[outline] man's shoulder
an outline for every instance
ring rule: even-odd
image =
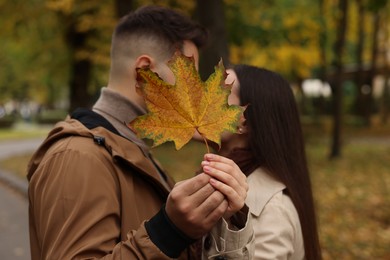
[[[114,135],[114,134],[100,127],[96,129],[89,129],[76,119],[67,118],[66,120],[57,123],[48,135],[47,137],[32,157],[31,165],[38,165],[46,162],[54,157],[58,159],[72,157],[74,161],[83,160],[87,163],[86,159],[90,161],[94,159],[103,160],[111,160],[111,156],[104,142],[108,137],[108,135]]]
[[[50,152],[53,153],[64,151],[78,151],[82,153],[86,152],[87,153],[100,153],[101,147],[95,139],[94,136],[72,135],[68,135],[70,136],[65,136],[59,139],[54,143],[51,146]]]

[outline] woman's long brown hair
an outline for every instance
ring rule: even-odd
[[[316,260],[321,259],[321,254],[311,185],[299,115],[292,90],[288,82],[277,73],[261,68],[245,65],[237,65],[233,68],[237,75],[240,86],[240,99],[241,105],[249,105],[244,113],[251,133],[250,137],[251,148],[258,163],[286,185],[286,190],[297,210],[300,220],[304,240],[305,256],[306,260]]]

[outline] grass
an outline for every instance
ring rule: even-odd
[[[28,163],[32,155],[33,154],[27,153],[25,154],[24,154],[8,158],[1,161],[0,160],[1,165],[1,169],[3,169],[16,175],[21,178],[26,178],[26,171]]]
[[[22,122],[17,122],[11,129],[7,128],[0,128],[0,141],[16,140],[25,139],[31,138],[42,137],[46,136],[49,130],[51,129],[52,125],[39,125],[26,123]]]
[[[334,160],[328,160],[329,144],[329,128],[305,128],[305,135],[308,141],[306,146],[318,216],[320,237],[325,260],[342,259],[390,259],[390,141],[390,129],[377,128],[370,130],[360,128],[355,131],[347,128],[344,135],[344,144],[341,158]],[[205,144],[192,142],[176,152],[172,144],[166,144],[153,149],[154,156],[159,160],[167,172],[171,173],[177,181],[190,177],[199,169],[199,164],[206,149]],[[3,167],[24,177],[29,154],[0,162]],[[360,142],[361,138],[376,136],[375,142]],[[388,140],[383,142],[377,140]]]
[[[172,175],[176,181],[180,181],[192,177],[200,168],[200,164],[203,159],[203,155],[208,151],[204,143],[200,143],[192,141],[181,149],[177,151],[172,143],[164,144],[153,149],[153,154],[161,163],[166,171]]]
[[[317,204],[320,230],[320,235],[323,248],[324,259],[390,259],[390,173],[390,145],[373,145],[357,143],[348,145],[343,149],[343,158],[330,161],[326,159],[327,147],[322,143],[308,145],[307,149],[315,199]]]

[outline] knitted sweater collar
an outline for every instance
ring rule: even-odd
[[[139,116],[145,114],[146,110],[139,106],[135,104],[117,92],[107,88],[103,87],[99,98],[93,107],[92,110],[107,119],[116,129],[121,135],[135,143],[145,152],[147,153],[149,149],[147,145],[140,139],[136,135],[128,126],[129,123]]]

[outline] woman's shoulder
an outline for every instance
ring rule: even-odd
[[[247,180],[249,187],[248,195],[246,200],[246,204],[247,204],[251,213],[256,216],[259,216],[267,205],[269,209],[270,208],[278,208],[278,210],[283,212],[291,218],[298,216],[294,205],[291,199],[285,192],[286,186],[281,182],[275,178],[270,174],[263,168],[258,168],[250,175],[249,175]]]
[[[274,210],[279,212],[280,214],[294,222],[298,221],[299,223],[299,217],[296,209],[290,197],[285,192],[281,191],[277,193],[269,200],[269,201],[265,207],[268,207],[273,209]]]
[[[247,178],[249,186],[252,182],[253,185],[262,186],[270,186],[277,189],[283,188],[284,190],[285,186],[285,185],[270,174],[265,168],[259,167],[251,173]]]
[[[286,186],[281,182],[276,179],[271,175],[263,168],[258,168],[248,177],[248,181],[249,189],[247,198],[246,202],[252,215],[256,217],[260,217],[266,211],[271,212],[269,211],[275,212],[272,214],[278,215],[283,218],[289,219],[289,221],[294,222],[294,226],[299,223],[299,219],[297,211],[291,199],[285,192]]]
[[[262,168],[258,168],[252,173],[248,176],[247,180],[249,188],[248,193],[246,200],[246,204],[247,204],[249,208],[251,213],[256,216],[259,216],[262,211],[264,207],[271,199],[274,196],[278,193],[283,191],[286,188],[284,184],[274,178],[269,174]]]

